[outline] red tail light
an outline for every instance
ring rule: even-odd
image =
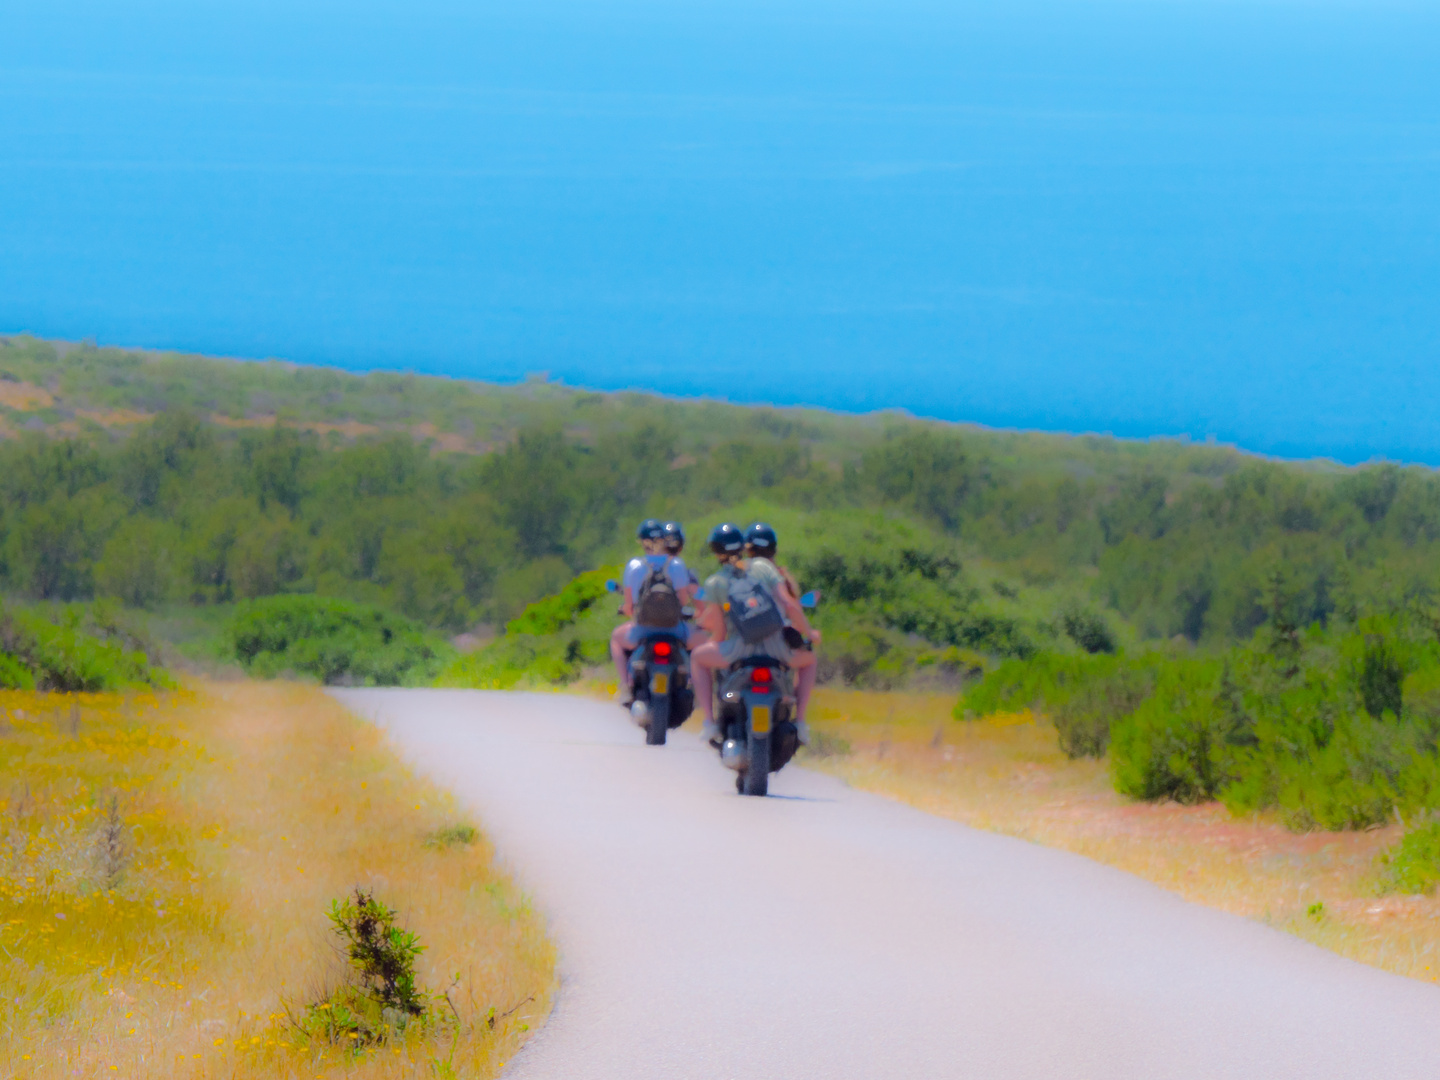
[[[752,682],[756,684],[767,684],[771,681],[772,675],[770,669],[762,667],[757,667],[752,670]]]
[[[672,647],[669,642],[660,641],[653,644],[653,654],[658,657],[668,657],[672,651]]]

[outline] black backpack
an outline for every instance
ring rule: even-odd
[[[785,627],[785,621],[778,603],[768,588],[745,572],[737,576],[732,576],[727,583],[728,602],[725,609],[732,624],[745,642],[754,645],[779,632]]]
[[[677,626],[682,620],[682,605],[668,574],[668,560],[657,567],[650,567],[644,579],[637,589],[634,616],[637,625],[656,628],[668,628]]]

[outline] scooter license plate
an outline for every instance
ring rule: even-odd
[[[663,694],[668,692],[668,674],[656,674],[653,678],[651,684],[652,693]]]
[[[754,705],[751,710],[751,730],[756,734],[768,734],[771,729],[771,708],[767,705]]]

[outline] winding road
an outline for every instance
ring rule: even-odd
[[[390,732],[402,755],[472,808],[507,864],[546,915],[561,952],[561,990],[550,1022],[504,1072],[526,1080],[939,1080],[1068,1080],[1440,1078],[1440,990],[1345,960],[1256,923],[1193,905],[1139,879],[1070,854],[960,826],[792,766],[773,778],[770,799],[741,799],[714,753],[685,731],[655,749],[615,706],[561,695],[431,690],[341,690],[335,697]]]

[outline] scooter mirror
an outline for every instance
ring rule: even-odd
[[[608,592],[618,592],[619,588],[619,584],[613,579],[607,579],[605,582],[605,587]]]
[[[799,598],[800,605],[804,608],[815,608],[818,604],[820,598],[820,594],[818,590],[813,590],[805,593]]]

